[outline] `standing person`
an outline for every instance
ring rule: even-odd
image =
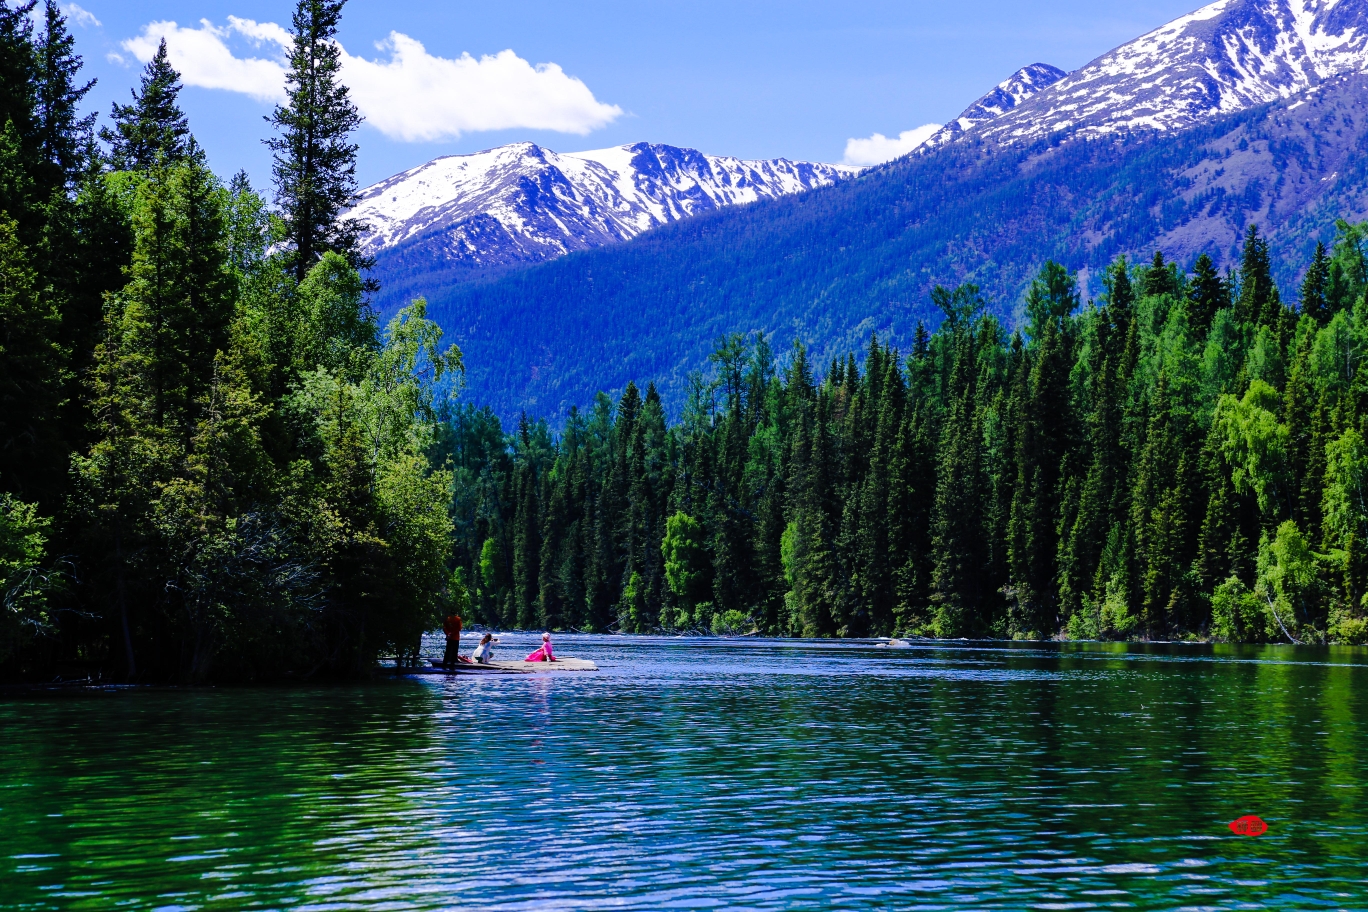
[[[485,633],[479,643],[471,658],[474,662],[480,664],[488,664],[492,661],[493,655],[493,645],[498,641],[491,634]]]
[[[525,661],[530,662],[535,662],[546,661],[551,662],[556,661],[552,649],[549,632],[542,633],[542,645],[535,651],[526,657]]]
[[[442,663],[443,667],[453,667],[459,660],[459,644],[462,627],[462,620],[459,615],[453,614],[446,618],[443,629],[446,637],[446,647]]]

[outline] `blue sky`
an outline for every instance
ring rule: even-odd
[[[1124,5],[1085,0],[954,0],[850,3],[837,0],[694,0],[688,4],[587,0],[349,0],[339,36],[374,123],[361,130],[358,176],[363,185],[434,158],[528,139],[563,152],[645,140],[746,157],[841,161],[849,139],[891,135],[950,118],[1017,68],[1037,61],[1071,69],[1200,5],[1199,0],[1134,0]],[[259,187],[269,184],[270,160],[263,146],[281,32],[294,7],[288,0],[78,0],[71,23],[90,75],[100,80],[89,101],[103,116],[114,99],[126,100],[153,39],[166,32],[191,83],[181,96],[195,132],[220,174],[245,168]]]

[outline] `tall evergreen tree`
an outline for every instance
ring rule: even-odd
[[[341,48],[335,38],[345,0],[299,0],[292,21],[293,41],[286,80],[289,99],[268,118],[278,133],[266,142],[272,152],[277,204],[285,224],[294,275],[299,282],[327,250],[342,254],[354,268],[363,269],[370,263],[359,251],[359,236],[366,226],[340,217],[356,198],[355,168],[357,147],[350,137],[363,120],[340,80]]]
[[[83,59],[74,52],[75,41],[66,26],[66,18],[55,0],[44,0],[42,25],[35,43],[37,84],[36,105],[38,140],[45,173],[44,183],[50,191],[70,188],[84,171],[89,136],[95,119],[94,115],[80,116],[77,107],[95,84],[94,79],[81,84],[78,76]]]
[[[26,179],[33,180],[32,170],[37,158],[37,107],[38,65],[32,14],[38,0],[29,0],[11,6],[9,2],[0,3],[0,127],[7,135],[6,157],[12,159],[12,164],[6,162],[6,171],[20,166],[26,168]],[[3,202],[12,219],[23,221],[12,198]],[[15,179],[8,174],[2,174],[7,184]]]
[[[1302,314],[1309,316],[1320,324],[1327,323],[1331,315],[1328,301],[1329,283],[1329,261],[1323,243],[1317,242],[1312,261],[1303,279],[1300,292],[1300,309]]]
[[[1273,282],[1268,243],[1260,234],[1256,225],[1251,224],[1246,231],[1239,277],[1239,298],[1236,305],[1238,319],[1252,326],[1274,326],[1280,314],[1281,307],[1277,289]]]
[[[156,53],[146,66],[140,79],[140,87],[132,92],[132,103],[125,105],[114,103],[111,112],[112,126],[102,128],[100,135],[109,148],[109,158],[114,168],[121,170],[147,170],[160,161],[174,162],[189,156],[193,142],[186,117],[178,105],[178,96],[182,87],[179,74],[169,62],[166,42],[163,37]]]
[[[1064,461],[1074,443],[1069,386],[1072,363],[1071,316],[1079,301],[1073,278],[1059,265],[1050,261],[1034,281],[1027,299],[1031,339],[1023,366],[1013,387],[1013,403],[1009,410],[1017,435],[1012,461],[1017,473],[1008,528],[1008,552],[1015,607],[1011,620],[1015,633],[1054,631],[1056,624],[1057,555]],[[1165,271],[1161,259],[1155,268]]]
[[[65,468],[65,456],[60,447],[57,409],[64,386],[65,354],[57,341],[61,319],[49,296],[42,293],[35,270],[20,240],[15,222],[0,213],[0,483],[5,491],[16,493],[30,501],[50,494],[54,471],[59,479]],[[50,502],[47,507],[54,510],[58,505]]]
[[[1210,327],[1216,312],[1229,305],[1229,293],[1209,254],[1203,253],[1198,258],[1194,266],[1192,280],[1189,286],[1189,298],[1188,303],[1190,322],[1194,332],[1204,334]]]
[[[981,447],[982,436],[977,397],[976,356],[973,333],[966,327],[957,331],[951,385],[956,395],[946,419],[939,449],[941,453],[933,525],[936,562],[933,577],[933,601],[936,606],[932,627],[942,637],[986,633],[985,616],[990,593],[984,591],[982,569],[988,558],[981,513],[985,493]]]

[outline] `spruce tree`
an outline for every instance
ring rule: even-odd
[[[1198,258],[1194,266],[1193,276],[1189,288],[1189,296],[1188,303],[1190,322],[1194,332],[1203,336],[1210,327],[1216,312],[1229,305],[1229,295],[1226,287],[1209,255],[1203,253]]]
[[[71,187],[84,170],[88,136],[96,116],[79,117],[78,105],[95,84],[94,79],[81,84],[78,77],[83,59],[74,52],[74,38],[67,30],[65,17],[55,0],[44,0],[43,22],[36,44],[36,106],[38,141],[45,173],[44,183],[49,192]]]
[[[1165,261],[1161,252],[1156,251],[1151,266],[1145,271],[1142,289],[1142,294],[1146,296],[1157,296],[1175,294],[1178,290],[1175,272]]]
[[[339,82],[342,50],[335,37],[345,0],[299,0],[292,20],[293,40],[287,76],[288,103],[278,106],[269,118],[278,134],[265,142],[272,151],[277,205],[284,221],[294,277],[300,282],[326,251],[341,253],[356,269],[365,269],[371,262],[359,251],[359,236],[366,226],[340,216],[353,204],[356,193],[355,170],[357,147],[350,137],[363,121],[345,86]]]
[[[988,557],[982,522],[982,509],[985,491],[981,447],[982,435],[976,392],[975,349],[972,332],[966,327],[956,332],[954,362],[951,386],[956,392],[940,438],[940,459],[932,527],[934,559],[932,602],[936,605],[931,627],[938,636],[963,636],[985,632],[985,600],[989,598],[982,572]]]
[[[1368,225],[1349,223],[1341,219],[1336,222],[1337,235],[1330,261],[1327,299],[1329,308],[1332,314],[1352,307],[1368,287]]]
[[[1111,267],[1111,299],[1091,316],[1091,337],[1084,348],[1087,388],[1082,419],[1082,442],[1086,442],[1089,463],[1079,484],[1078,505],[1061,538],[1059,581],[1061,615],[1067,621],[1083,610],[1094,589],[1106,539],[1112,527],[1116,491],[1124,482],[1127,474],[1126,455],[1122,442],[1125,397],[1129,378],[1124,361],[1127,338],[1132,320],[1132,299],[1124,259]],[[1093,619],[1088,619],[1081,629],[1087,630]]]
[[[179,74],[169,62],[166,42],[163,37],[156,53],[143,71],[138,89],[132,91],[132,103],[125,105],[114,103],[111,112],[112,127],[103,127],[99,136],[108,145],[111,164],[118,170],[147,170],[162,160],[171,163],[184,159],[190,154],[192,140],[186,116],[178,106],[178,96],[182,87]]]
[[[1300,309],[1302,314],[1309,316],[1323,326],[1331,317],[1328,298],[1329,286],[1329,260],[1323,243],[1317,242],[1312,261],[1303,279],[1300,291]]]
[[[30,0],[11,6],[8,2],[0,3],[0,129],[10,134],[11,155],[17,164],[25,167],[28,179],[32,179],[32,167],[36,159],[38,61],[33,34],[34,26],[32,14],[38,0]],[[21,213],[15,209],[12,199],[4,203],[11,218],[21,222]]]
[[[59,482],[65,468],[65,454],[61,447],[56,414],[64,383],[65,353],[56,341],[61,319],[49,296],[43,294],[30,258],[20,242],[16,222],[0,213],[0,482],[4,491],[16,493],[28,501],[51,494],[55,472]]]
[[[1075,441],[1068,382],[1072,364],[1071,315],[1079,300],[1072,277],[1060,265],[1049,262],[1034,282],[1026,300],[1032,338],[1025,362],[1013,386],[1009,420],[1016,426],[1017,440],[1012,459],[1016,472],[1008,529],[1008,558],[1015,597],[1014,633],[1052,634],[1056,626],[1057,554],[1064,461]]]
[[[1237,319],[1252,326],[1275,326],[1281,309],[1278,292],[1273,282],[1268,242],[1260,236],[1256,225],[1251,224],[1247,229],[1240,268],[1239,289],[1239,298],[1236,304]]]

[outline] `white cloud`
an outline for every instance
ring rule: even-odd
[[[845,150],[844,164],[870,166],[883,163],[905,155],[921,145],[941,128],[942,124],[927,124],[912,130],[903,131],[899,136],[892,138],[876,133],[867,138],[854,138],[848,139]]]
[[[82,27],[100,27],[102,24],[94,14],[75,3],[67,3],[60,7],[69,20]]]
[[[476,59],[467,53],[456,59],[432,56],[418,40],[394,31],[378,48],[389,58],[372,60],[342,52],[342,79],[366,121],[390,138],[411,142],[455,138],[464,133],[513,128],[541,129],[583,135],[610,123],[623,113],[618,106],[601,103],[581,80],[568,75],[555,63],[533,65],[509,50]],[[238,92],[263,101],[283,101],[289,33],[280,25],[230,17],[224,28],[202,19],[199,28],[182,27],[171,21],[148,23],[138,37],[121,42],[123,48],[142,62],[150,60],[163,36],[167,41],[169,58],[187,85]],[[270,57],[236,56],[228,43],[235,38],[270,47]]]
[[[431,56],[419,41],[394,31],[379,48],[390,53],[387,61],[344,56],[343,77],[356,103],[369,122],[391,138],[415,141],[454,138],[462,133],[513,128],[539,129],[584,135],[613,121],[622,114],[620,107],[599,102],[582,80],[569,76],[555,63],[533,65],[509,50],[476,59],[465,53],[458,60]]]
[[[152,59],[161,40],[166,39],[170,63],[181,73],[185,85],[243,93],[261,101],[283,101],[285,69],[283,59],[237,58],[226,43],[234,31],[260,43],[260,28],[255,22],[233,18],[227,28],[216,28],[207,20],[201,20],[199,28],[183,27],[172,21],[153,22],[145,25],[141,35],[121,42],[122,48],[144,63]]]
[[[229,27],[234,31],[250,40],[253,44],[258,46],[264,41],[273,43],[284,49],[289,49],[293,42],[292,36],[286,29],[275,23],[258,23],[252,20],[229,15],[228,17]]]

